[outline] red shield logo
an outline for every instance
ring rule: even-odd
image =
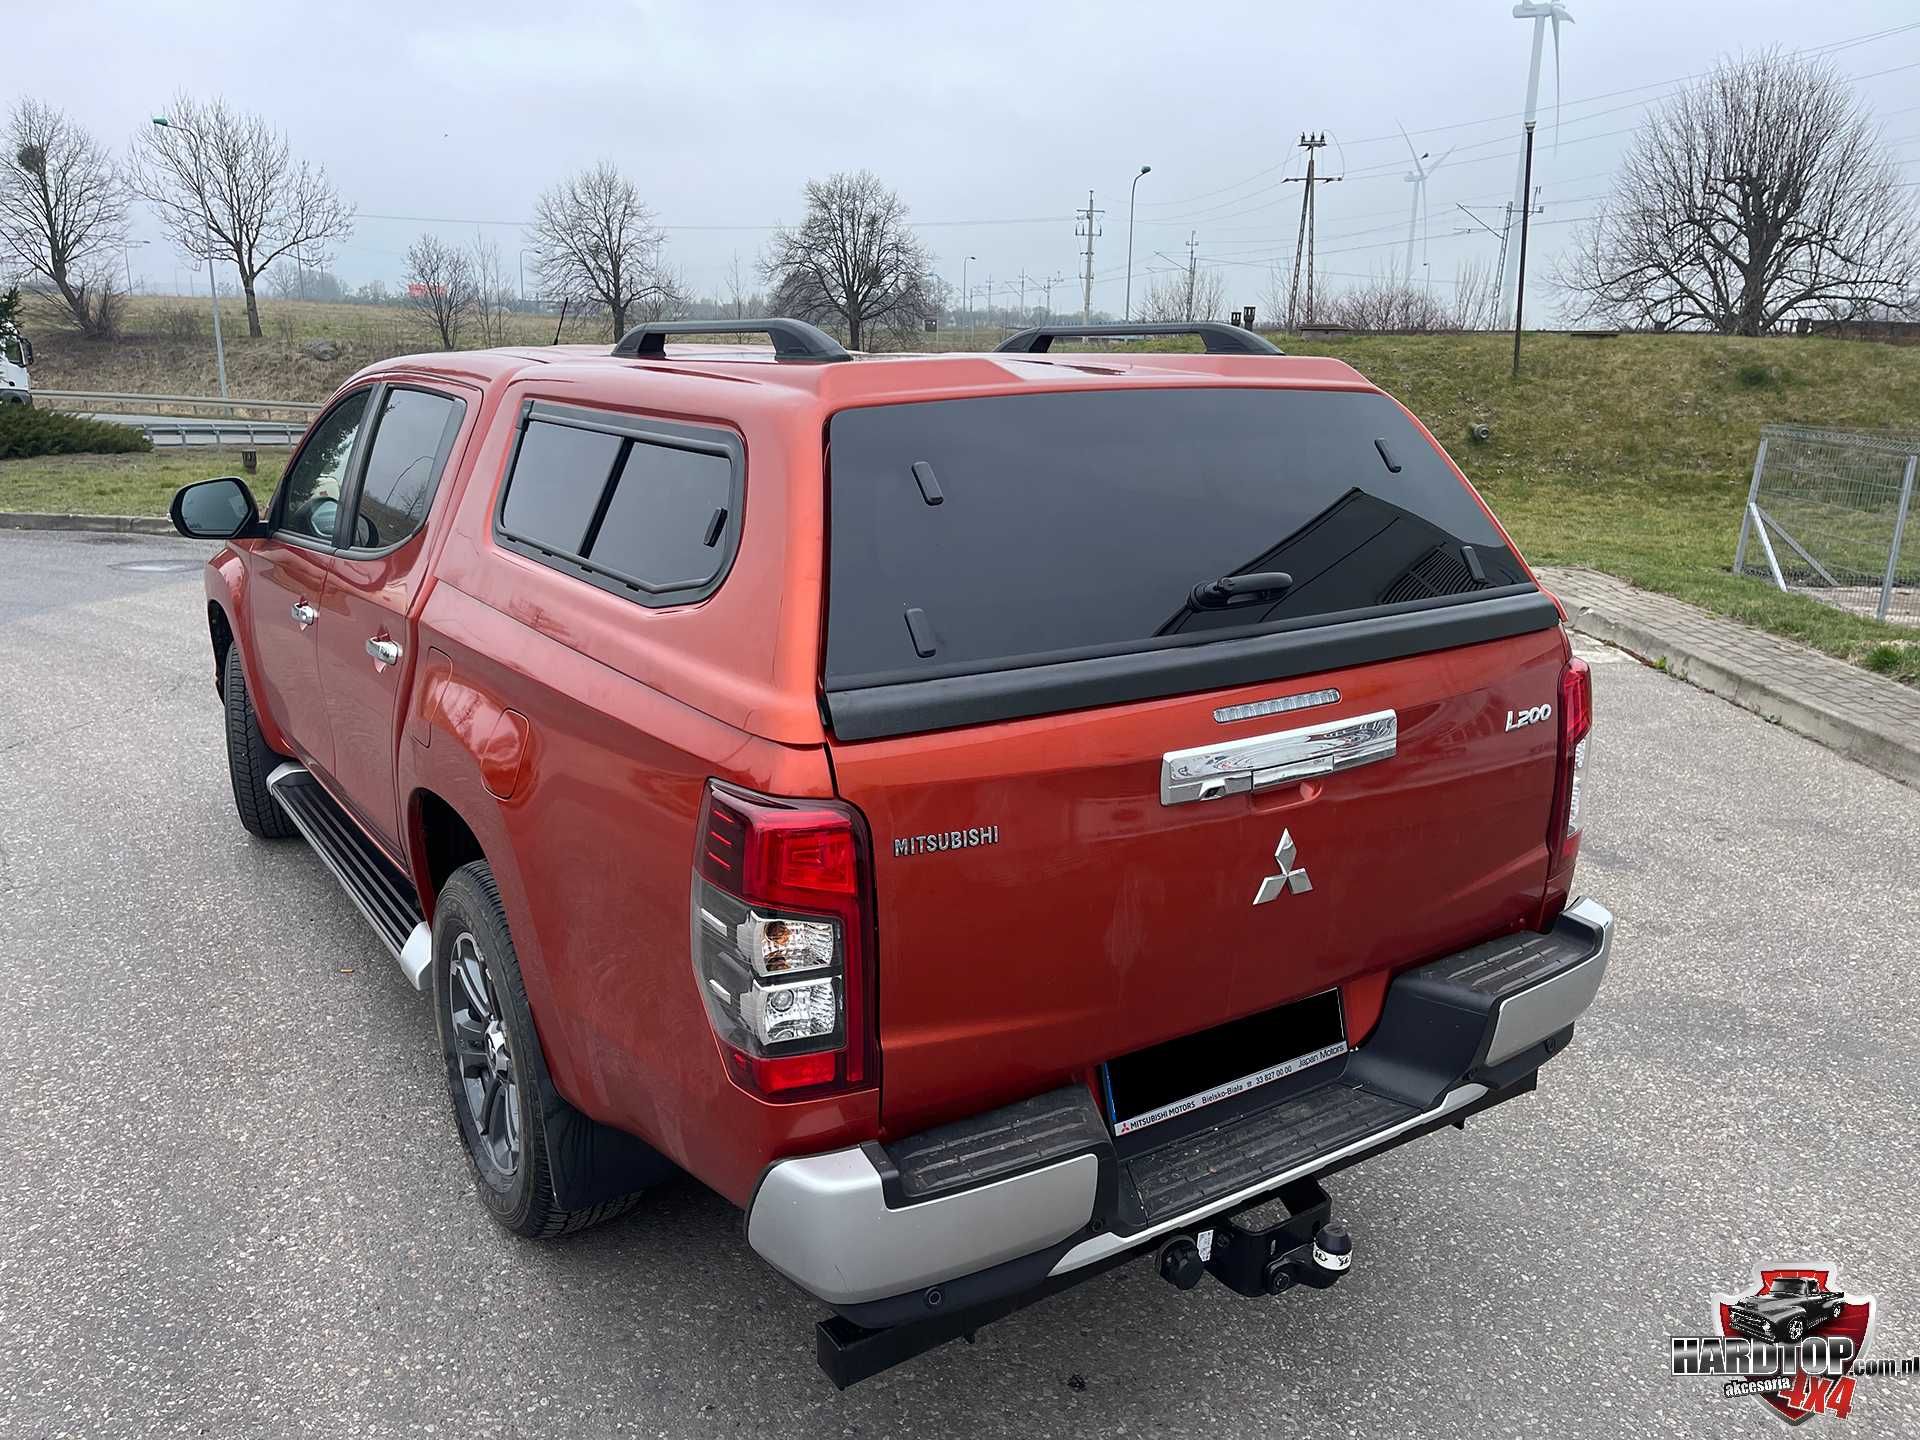
[[[1757,1268],[1752,1289],[1741,1294],[1716,1296],[1715,1323],[1721,1336],[1769,1341],[1791,1347],[1810,1337],[1851,1340],[1854,1351],[1837,1373],[1815,1374],[1796,1367],[1789,1390],[1759,1397],[1787,1422],[1797,1425],[1819,1413],[1844,1419],[1851,1409],[1855,1381],[1851,1373],[1855,1361],[1866,1351],[1876,1300],[1869,1295],[1848,1295],[1834,1281],[1835,1270],[1829,1263]]]

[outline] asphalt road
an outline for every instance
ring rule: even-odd
[[[196,564],[206,548],[164,538],[0,534],[0,1435],[13,1436],[442,1434],[1207,1436],[1778,1435],[1760,1402],[1667,1374],[1668,1335],[1708,1331],[1713,1293],[1739,1286],[1758,1264],[1830,1258],[1847,1290],[1878,1296],[1872,1354],[1920,1354],[1920,1076],[1913,1059],[1920,1037],[1920,796],[1667,677],[1601,651],[1583,885],[1618,913],[1617,956],[1594,1013],[1534,1096],[1348,1171],[1329,1187],[1356,1237],[1356,1268],[1335,1291],[1254,1303],[1211,1284],[1180,1295],[1139,1264],[1121,1268],[842,1395],[813,1366],[813,1304],[754,1259],[730,1207],[690,1180],[665,1187],[629,1219],[562,1243],[528,1244],[496,1231],[473,1199],[450,1119],[429,1012],[308,852],[248,839],[231,813]],[[1862,1380],[1844,1434],[1920,1434],[1920,1378]]]

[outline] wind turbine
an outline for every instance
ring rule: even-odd
[[[1426,209],[1425,185],[1428,178],[1443,165],[1451,152],[1451,148],[1430,164],[1426,164],[1430,152],[1418,152],[1403,127],[1399,126],[1410,153],[1414,169],[1403,178],[1414,186],[1406,248],[1405,266],[1406,284],[1412,286],[1415,240],[1421,218]]]
[[[1521,0],[1512,7],[1512,17],[1533,21],[1531,58],[1521,134],[1522,149],[1516,168],[1515,200],[1509,219],[1510,227],[1532,201],[1526,193],[1525,164],[1525,135],[1536,119],[1540,73],[1547,24],[1552,22],[1555,68],[1555,137],[1557,142],[1560,100],[1560,27],[1562,23],[1573,24],[1573,18],[1561,0]],[[1502,246],[1501,277],[1505,308],[1510,312],[1517,298],[1518,264],[1510,255],[1510,247]]]

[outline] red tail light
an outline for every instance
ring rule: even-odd
[[[1578,858],[1582,823],[1582,778],[1592,723],[1591,671],[1585,661],[1573,657],[1562,671],[1560,687],[1557,772],[1548,836],[1549,871],[1542,922],[1548,925],[1559,913],[1568,899]]]
[[[690,940],[695,977],[730,1075],[742,1088],[761,1095],[794,1098],[871,1083],[874,1067],[871,980],[872,918],[864,831],[855,811],[828,801],[782,801],[709,781],[698,823]]]

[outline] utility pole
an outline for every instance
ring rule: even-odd
[[[1187,270],[1188,274],[1183,318],[1189,322],[1198,318],[1195,314],[1195,296],[1197,285],[1197,231],[1190,231],[1189,239],[1185,243],[1189,253]]]
[[[1523,196],[1528,198],[1522,206],[1520,237],[1515,287],[1513,377],[1517,378],[1520,369],[1521,335],[1524,300],[1524,289],[1530,214],[1533,207],[1531,203],[1531,176],[1534,144],[1535,122],[1529,119],[1525,126],[1525,147],[1523,165]]]
[[[1016,324],[1021,327],[1026,324],[1027,310],[1026,312],[1025,292],[1029,277],[1023,266],[1019,279],[1019,313]]]
[[[1043,323],[1051,323],[1051,290],[1057,284],[1065,283],[1067,276],[1055,274],[1044,278],[1040,283],[1043,287],[1044,299],[1044,313]]]
[[[1314,239],[1316,225],[1315,188],[1316,184],[1333,183],[1344,177],[1316,175],[1316,151],[1327,144],[1325,133],[1311,134],[1303,132],[1298,145],[1308,153],[1305,177],[1287,177],[1283,183],[1293,183],[1298,179],[1304,182],[1303,201],[1289,297],[1288,328],[1293,329],[1297,323],[1312,324],[1314,317]],[[1303,254],[1306,265],[1306,284],[1304,314],[1300,314],[1299,300]]]
[[[1090,323],[1093,274],[1094,241],[1102,232],[1098,222],[1104,211],[1093,208],[1094,193],[1090,188],[1087,208],[1080,213],[1080,221],[1076,228],[1076,236],[1085,237],[1083,284],[1083,323]]]

